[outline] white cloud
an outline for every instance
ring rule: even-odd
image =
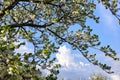
[[[109,57],[104,56],[104,54],[98,54],[97,60],[98,58],[99,60],[102,56],[103,59],[101,60],[105,61],[103,62],[108,64],[111,65],[111,70],[114,71],[114,74],[112,74],[117,76],[118,74],[120,77],[120,60],[118,61],[116,61]],[[119,54],[115,57],[120,58],[120,54]],[[110,74],[110,76],[111,76],[111,75]],[[119,78],[119,80],[120,80],[120,79]]]
[[[97,59],[101,59],[101,56],[103,61],[105,61],[103,62],[111,65],[111,70],[115,72],[112,74],[106,74],[106,77],[107,75],[110,79],[111,80],[120,80],[120,61],[116,61],[109,57],[105,57],[104,54],[98,54],[97,57],[98,55]],[[120,58],[120,54],[118,54],[117,57]]]
[[[112,68],[115,72],[115,73],[120,75],[120,61],[116,62],[114,62]]]
[[[93,69],[92,68],[91,69],[92,65],[90,67],[90,64],[86,63],[84,63],[78,59],[77,60],[79,61],[76,61],[76,57],[77,59],[78,57],[70,53],[72,52],[65,46],[61,46],[59,49],[59,53],[56,54],[56,58],[57,58],[59,65],[60,63],[62,67],[60,69],[60,74],[57,76],[60,78],[64,78],[66,80],[75,80],[88,79],[89,75],[89,74],[93,73]]]
[[[56,55],[56,56],[58,60],[58,61],[62,66],[69,67],[69,66],[74,64],[73,61],[74,61],[74,57],[70,55],[70,50],[65,47],[67,46],[62,46],[64,47],[60,47],[58,51],[60,52]]]
[[[20,48],[16,49],[15,48],[15,52],[20,53],[33,53],[34,51],[33,50],[33,46],[29,43],[26,42],[26,45],[21,45]],[[19,44],[17,43],[16,43],[14,44]],[[22,41],[21,40],[21,42],[22,42]]]
[[[20,53],[30,53],[34,51],[26,46],[23,46],[23,44],[20,48],[15,50],[15,52]]]
[[[57,58],[59,65],[60,63],[62,67],[58,70],[60,70],[60,74],[57,76],[60,78],[64,78],[66,80],[88,80],[89,76],[93,74],[102,74],[104,76],[108,76],[106,77],[110,79],[108,80],[120,80],[120,76],[119,78],[120,74],[119,75],[120,71],[120,62],[116,62],[109,58],[105,58],[108,59],[104,62],[107,63],[108,61],[111,62],[113,64],[112,69],[113,71],[117,71],[116,72],[115,74],[110,74],[110,75],[106,73],[101,69],[93,65],[88,63],[85,63],[81,60],[84,60],[84,58],[82,59],[78,59],[78,58],[82,58],[81,56],[77,56],[72,54],[70,49],[69,49],[65,46],[61,46],[59,50],[59,53],[56,54],[56,58]],[[100,55],[101,57],[101,54]],[[77,59],[77,62],[76,60]]]
[[[56,62],[60,64],[61,64],[62,67],[58,70],[60,70],[60,74],[58,76],[59,80],[60,78],[64,78],[64,80],[88,80],[89,76],[95,73],[95,74],[99,73],[98,74],[100,73],[111,78],[111,80],[120,80],[120,61],[118,62],[116,62],[109,58],[106,58],[105,63],[110,62],[114,65],[112,65],[112,70],[115,71],[115,74],[113,74],[109,75],[104,72],[104,71],[99,68],[84,61],[85,59],[81,57],[82,56],[77,54],[77,55],[71,53],[71,50],[69,49],[65,46],[61,46],[58,51],[60,52],[56,54],[56,57],[58,61]],[[28,44],[26,46],[22,46],[18,49],[14,51],[22,53],[29,52],[33,52],[33,50],[34,49],[30,48],[30,44],[26,43]],[[99,54],[101,55],[98,54],[99,57],[97,58],[99,58],[103,55]],[[45,74],[48,74],[47,70]]]
[[[120,80],[120,75],[116,74],[111,74],[113,75],[110,75],[112,80]]]

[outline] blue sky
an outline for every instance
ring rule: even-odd
[[[63,67],[59,70],[61,71],[59,75],[60,78],[64,78],[66,80],[74,80],[72,79],[77,80],[84,79],[88,80],[88,79],[91,74],[98,73],[98,74],[100,73],[104,75],[113,80],[120,80],[120,61],[114,61],[109,58],[104,57],[103,54],[98,54],[98,59],[100,59],[104,62],[107,63],[111,63],[112,65],[112,70],[116,72],[115,73],[110,75],[107,74],[99,68],[87,62],[82,56],[82,55],[78,54],[80,53],[76,51],[77,52],[72,51],[70,47],[67,46],[69,45],[65,45],[60,47],[59,52],[56,56],[58,60],[58,61],[62,66]],[[119,58],[120,56],[120,44],[119,46],[120,40],[120,25],[118,23],[117,19],[111,14],[109,10],[107,10],[103,7],[104,6],[100,4],[98,5],[97,6],[97,10],[95,12],[96,15],[100,17],[100,22],[101,23],[97,24],[93,20],[89,19],[88,20],[86,24],[91,26],[92,29],[94,34],[98,34],[99,35],[99,39],[101,42],[103,46],[110,45],[112,48],[113,49],[117,52]],[[76,25],[74,26],[79,26],[77,25]]]
[[[59,76],[61,77],[65,77],[66,80],[73,80],[73,79],[75,80],[86,79],[87,76],[87,80],[88,80],[89,75],[93,74],[94,73],[99,73],[103,74],[107,76],[113,80],[120,80],[120,67],[119,69],[120,65],[120,61],[116,62],[112,60],[109,58],[103,57],[103,54],[98,54],[98,58],[101,59],[102,59],[102,61],[106,63],[111,63],[112,65],[112,69],[116,72],[113,74],[109,75],[104,72],[99,68],[95,66],[92,65],[92,64],[85,62],[85,59],[79,54],[72,54],[72,50],[70,50],[70,48],[65,47],[67,46],[62,46],[62,51],[59,51],[58,55],[57,53],[57,57],[60,63],[64,66],[62,70],[61,68],[61,72]],[[112,48],[113,49],[117,52],[119,58],[120,56],[120,43],[119,45],[120,41],[120,25],[118,23],[117,19],[111,14],[109,10],[107,10],[103,7],[104,6],[100,4],[98,5],[97,6],[97,10],[95,12],[96,15],[100,17],[100,22],[101,23],[97,24],[93,20],[89,19],[88,20],[86,24],[91,26],[92,29],[94,34],[98,34],[99,36],[99,38],[103,46],[108,45],[110,45]],[[65,59],[64,58],[66,59],[65,54],[66,53],[67,53],[66,56],[68,56],[67,60],[63,60]],[[76,60],[77,57],[77,62]],[[72,55],[72,59],[71,57]],[[68,65],[65,65],[66,64]]]
[[[88,80],[88,78],[91,74],[96,73],[101,73],[107,76],[113,80],[120,80],[120,61],[116,62],[108,58],[103,57],[103,54],[98,54],[98,56],[96,56],[104,62],[113,64],[112,67],[112,69],[116,72],[113,74],[109,75],[107,74],[99,68],[87,62],[87,60],[81,55],[80,55],[78,51],[72,51],[70,47],[68,45],[64,45],[60,47],[59,51],[56,55],[57,60],[59,61],[56,61],[62,65],[62,67],[60,69],[60,74],[57,76],[60,78],[64,78],[66,80],[77,80],[84,79]],[[93,20],[89,19],[88,20],[86,24],[91,26],[92,29],[94,34],[98,34],[99,36],[99,38],[103,46],[108,45],[109,45],[118,53],[118,57],[120,57],[120,25],[118,23],[117,19],[111,14],[109,10],[105,10],[105,8],[100,4],[98,5],[97,6],[97,10],[95,12],[96,15],[100,17],[100,22],[101,23],[97,24]],[[32,44],[27,44],[27,46],[23,46],[18,50],[16,51],[21,52],[26,51],[32,52],[32,48],[29,46]],[[77,26],[79,25],[74,25]]]

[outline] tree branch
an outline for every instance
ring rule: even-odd
[[[1,11],[3,13],[0,13],[0,18],[1,18],[6,14],[4,13],[8,10],[14,9],[13,8],[18,4],[19,0],[16,0],[13,2],[8,6]]]
[[[63,38],[53,31],[48,28],[46,29],[49,31],[57,37],[64,41],[64,42],[68,42],[67,43],[74,46],[75,48],[76,46],[76,50],[77,48],[83,56],[91,63],[94,65],[95,64],[91,61],[93,60],[91,60],[86,56],[82,50],[83,49],[81,49],[76,45],[73,43],[75,42],[70,42],[68,41],[64,38]],[[114,72],[112,71],[107,71],[107,69],[103,69],[98,63],[98,66],[106,72],[110,74]]]
[[[6,25],[12,28],[21,27],[27,26],[35,28],[35,27],[42,28],[47,28],[45,27],[50,26],[55,23],[43,24],[45,25],[39,25],[31,23],[23,23],[19,24],[15,23],[17,24]]]

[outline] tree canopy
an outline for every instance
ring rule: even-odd
[[[105,0],[53,0],[0,0],[0,65],[0,79],[3,80],[11,80],[16,77],[20,80],[32,80],[30,79],[36,80],[43,79],[52,80],[57,79],[57,74],[59,73],[58,68],[61,66],[58,64],[54,64],[56,59],[50,56],[54,53],[56,53],[60,45],[64,43],[69,43],[67,44],[71,45],[74,50],[78,50],[83,56],[85,58],[91,63],[94,65],[98,66],[106,72],[109,73],[113,73],[113,71],[111,71],[111,67],[98,61],[96,58],[97,53],[93,53],[93,54],[89,52],[89,49],[95,49],[100,51],[103,53],[114,60],[120,60],[116,56],[117,53],[108,45],[106,46],[101,46],[98,35],[92,33],[92,31],[91,27],[86,25],[86,22],[88,18],[92,19],[97,23],[99,23],[99,17],[98,17],[93,13],[96,9],[96,3],[102,3],[105,7],[105,8],[110,10],[113,15],[114,16],[118,19],[118,23],[120,23],[120,5],[119,0],[111,0],[113,1]],[[19,53],[15,53],[14,50],[19,48],[21,45],[25,45],[25,42],[20,42],[21,38],[22,40],[26,40],[34,45],[34,52],[32,53],[25,53],[23,54]],[[42,77],[42,69],[47,69],[50,73],[51,74],[46,77]],[[74,24],[79,24],[78,29],[77,31],[71,30],[71,26],[76,25]],[[19,44],[14,44],[17,43]]]

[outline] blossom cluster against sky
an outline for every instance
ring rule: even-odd
[[[65,46],[61,46],[59,50],[59,53],[57,54],[56,55],[57,58],[59,63],[62,65],[62,69],[61,67],[59,76],[61,79],[63,76],[65,80],[86,80],[84,79],[88,80],[89,76],[95,73],[97,74],[98,72],[98,74],[100,73],[108,77],[109,79],[114,80],[120,80],[120,61],[116,61],[118,62],[112,60],[112,59],[104,57],[104,54],[98,54],[98,59],[100,59],[104,62],[106,63],[110,63],[112,65],[112,69],[115,73],[114,74],[110,74],[110,75],[105,73],[104,71],[97,67],[89,63],[78,53],[79,54],[73,53],[72,54],[72,50],[69,50],[71,49]],[[109,10],[107,10],[103,7],[104,6],[100,4],[98,5],[97,6],[97,10],[95,12],[96,15],[99,16],[100,16],[100,22],[101,23],[97,24],[93,21],[89,19],[88,20],[86,24],[91,26],[93,30],[93,31],[94,34],[98,34],[99,36],[99,38],[103,46],[108,45],[109,45],[116,51],[118,55],[117,55],[120,59],[120,44],[119,46],[120,40],[120,25],[118,23],[117,19],[111,14]],[[74,25],[77,26],[79,25]]]
[[[102,70],[100,68],[89,63],[87,61],[81,54],[77,53],[73,53],[71,49],[65,45],[64,45],[59,48],[59,52],[56,54],[57,62],[58,63],[62,65],[62,67],[60,69],[60,74],[58,75],[59,79],[62,78],[64,78],[66,80],[88,80],[89,76],[95,73],[100,73],[106,76],[112,80],[120,80],[120,61],[116,62],[112,60],[109,58],[104,58],[103,56],[103,54],[98,54],[98,58],[101,59],[105,59],[101,61],[108,63],[110,62],[112,65],[112,70],[116,71],[115,72],[114,74],[109,75]],[[119,46],[120,40],[120,25],[118,25],[117,20],[109,11],[110,10],[105,10],[105,8],[100,4],[98,5],[97,6],[97,10],[95,12],[96,15],[99,16],[100,16],[100,22],[101,23],[97,24],[92,20],[88,20],[86,24],[91,26],[92,29],[93,27],[93,33],[98,34],[99,36],[100,42],[101,40],[102,45],[109,45],[118,53],[118,57],[120,57],[120,44]],[[21,46],[19,50],[15,50],[18,52],[33,52],[32,47],[29,46],[32,45],[28,43],[27,46]],[[76,24],[75,26],[77,26]]]

